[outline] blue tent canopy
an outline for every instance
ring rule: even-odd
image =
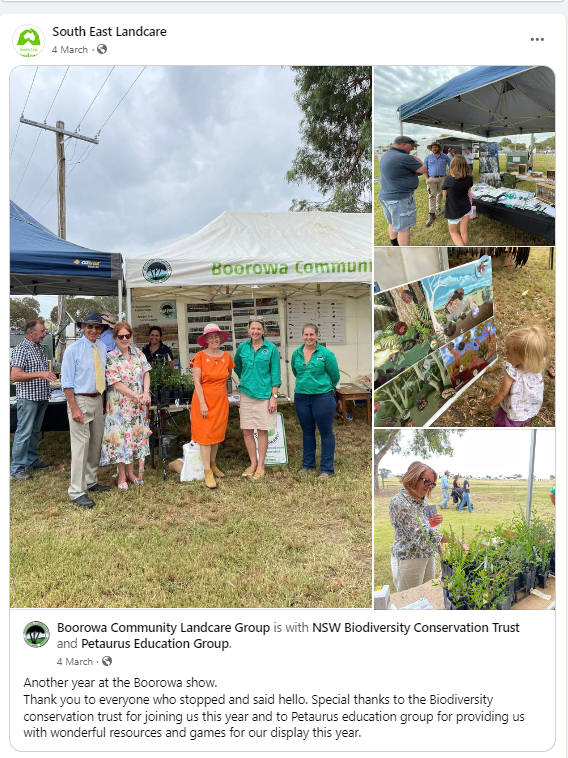
[[[122,259],[120,254],[99,252],[79,246],[58,237],[10,200],[10,295],[116,295],[122,276]]]
[[[403,122],[443,128],[481,136],[488,139],[492,137],[555,131],[555,76],[551,69],[541,66],[480,66],[456,77],[424,96],[400,106],[399,115]]]

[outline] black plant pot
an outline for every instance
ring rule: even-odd
[[[446,563],[442,560],[441,562],[442,578],[451,577],[453,574],[453,567]]]
[[[191,387],[191,389],[180,389],[179,391],[180,395],[179,399],[181,403],[185,404],[191,402],[193,395],[194,391]]]
[[[546,588],[547,583],[549,575],[549,574],[548,570],[544,572],[539,572],[537,576],[538,584],[539,587],[543,589]]]
[[[158,389],[152,389],[151,392],[151,401],[152,405],[158,405],[160,397],[160,390]]]
[[[512,601],[511,597],[509,597],[504,601],[496,604],[496,609],[499,610],[511,610],[512,602]]]

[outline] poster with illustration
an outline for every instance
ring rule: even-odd
[[[375,427],[422,427],[446,404],[455,393],[450,377],[439,350],[437,350],[426,358],[375,391],[374,397]]]
[[[414,282],[374,295],[374,353],[375,387],[380,387],[418,362],[437,349],[438,344],[427,299],[421,282]]]
[[[375,427],[425,426],[462,389],[473,382],[486,367],[497,358],[495,326],[493,320],[493,294],[491,257],[483,256],[477,260],[374,296],[375,333],[375,391],[374,395]]]
[[[479,260],[433,275],[422,280],[423,288],[429,305],[435,332],[439,339],[440,346],[446,344],[449,339],[463,334],[493,316],[493,294],[491,257],[483,256]]]
[[[497,358],[495,326],[492,319],[488,319],[441,348],[441,354],[453,387],[457,390],[469,383],[486,367]]]

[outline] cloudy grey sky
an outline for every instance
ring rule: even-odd
[[[399,124],[397,110],[400,105],[427,94],[451,79],[476,67],[474,66],[381,66],[374,68],[374,142],[375,146],[391,144],[393,139],[399,134]],[[439,137],[441,130],[437,128],[405,123],[404,134],[415,139]],[[441,133],[463,136],[461,133],[445,129]],[[554,133],[544,133],[538,136],[538,140],[545,139]],[[527,134],[517,137],[526,144]],[[476,135],[468,135],[478,139]],[[515,140],[514,135],[510,139]]]
[[[224,211],[287,211],[294,197],[318,199],[318,194],[308,186],[288,185],[284,178],[299,144],[298,129],[301,113],[293,98],[295,90],[292,71],[278,67],[147,67],[100,134],[100,144],[87,152],[78,164],[89,143],[71,140],[67,144],[67,238],[80,245],[126,255],[155,250],[195,232]],[[10,164],[10,198],[54,232],[57,224],[56,175],[54,170],[36,199],[36,194],[55,164],[55,135],[21,124]],[[112,68],[71,66],[52,105],[67,67],[40,67],[24,112],[27,119],[46,123],[61,121],[73,132]],[[81,124],[82,134],[94,137],[137,76],[142,67],[116,67]],[[11,72],[10,103],[11,148],[36,67],[20,67]],[[42,315],[47,315],[56,299],[42,298]],[[25,169],[39,134],[41,134],[25,175]]]
[[[452,443],[454,450],[454,456],[430,456],[427,461],[439,475],[447,468],[453,474],[470,475],[476,478],[491,476],[512,476],[519,474],[526,478],[528,474],[530,445],[530,429],[518,429],[514,434],[515,439],[513,445],[510,433],[505,430],[493,429],[467,429],[462,437],[452,436]],[[538,429],[536,437],[535,472],[537,478],[548,479],[550,475],[555,473],[555,429]],[[402,474],[416,457],[387,453],[382,462],[382,467],[389,469],[395,474]],[[405,436],[412,434],[412,430],[402,430],[402,443]]]

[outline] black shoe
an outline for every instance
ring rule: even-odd
[[[432,225],[435,219],[435,214],[433,213],[429,213],[429,217],[425,225],[425,227],[428,227]]]
[[[11,478],[16,481],[25,481],[32,480],[32,476],[29,474],[25,472],[17,472],[13,474],[11,474]]]
[[[437,216],[438,215],[442,215],[443,213],[443,209],[440,209],[436,211]]]
[[[109,492],[111,488],[108,486],[97,483],[89,487],[87,491],[90,492],[100,493],[105,492]]]
[[[93,500],[91,500],[87,495],[83,495],[79,497],[70,501],[75,505],[79,507],[86,508],[93,508],[95,504]]]
[[[51,467],[52,465],[51,463],[43,461],[39,461],[35,466],[29,467],[29,470],[34,470],[45,469]]]

